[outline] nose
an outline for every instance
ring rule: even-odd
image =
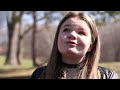
[[[75,31],[73,31],[69,33],[67,37],[68,38],[73,40],[77,39],[77,35]]]

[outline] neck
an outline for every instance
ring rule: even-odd
[[[71,65],[78,65],[82,62],[84,61],[83,57],[74,57],[76,56],[71,57],[67,56],[63,56],[62,59],[63,63],[65,63]]]
[[[82,69],[84,67],[85,63],[85,61],[83,61],[77,64],[69,64],[62,61],[62,66],[68,68],[81,68]]]

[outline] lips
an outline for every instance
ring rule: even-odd
[[[66,43],[73,45],[77,45],[75,42],[70,41]]]

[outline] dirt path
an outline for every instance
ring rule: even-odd
[[[15,77],[1,77],[0,79],[30,79],[30,76],[15,76],[17,77],[13,76]]]

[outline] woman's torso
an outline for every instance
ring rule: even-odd
[[[98,68],[100,72],[100,76],[101,78],[99,79],[118,79],[118,75],[117,74],[114,70],[103,67],[99,66]],[[31,79],[39,79],[39,78],[41,74],[46,68],[46,66],[42,67],[40,67],[35,70],[32,74]]]

